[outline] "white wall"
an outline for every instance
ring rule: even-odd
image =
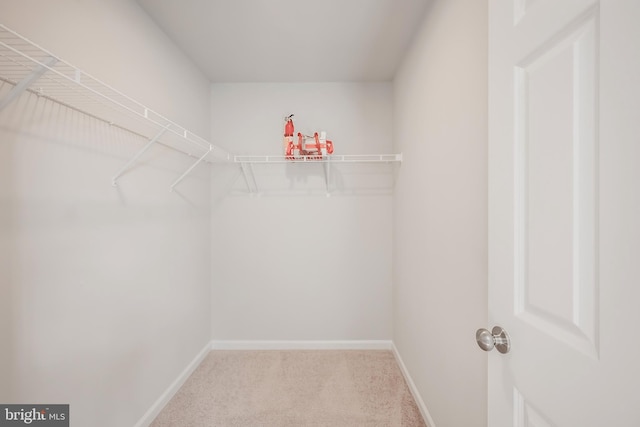
[[[212,318],[213,340],[390,340],[392,334],[391,287],[392,199],[390,181],[394,177],[388,167],[335,167],[332,173],[332,196],[327,198],[321,165],[287,165],[254,167],[260,194],[249,196],[240,169],[216,167],[212,172],[214,205],[212,214],[213,268]],[[306,133],[324,129],[334,142],[336,154],[375,153],[391,153],[392,137],[392,84],[309,83],[305,84],[213,84],[212,89],[212,132],[215,139],[237,153],[268,154],[283,155],[283,116],[293,112],[296,129]]]
[[[436,0],[432,4],[420,32],[394,80],[395,109],[394,140],[397,150],[404,152],[404,161],[396,184],[394,217],[394,341],[437,427],[486,427],[486,354],[478,349],[474,337],[475,329],[487,326],[487,10],[486,1]]]
[[[27,93],[0,113],[0,160],[1,254],[4,261],[0,267],[1,281],[1,401],[20,403],[70,403],[73,426],[132,426],[210,340],[210,181],[208,168],[201,168],[180,184],[175,193],[168,193],[168,185],[192,163],[190,158],[157,146],[143,157],[140,165],[122,177],[118,188],[111,187],[110,177],[147,142],[96,120]],[[209,82],[165,37],[134,2],[126,0],[99,1],[95,0],[7,0],[0,3],[1,22],[90,73],[204,136],[209,133]],[[7,84],[0,86],[0,96],[11,88]]]

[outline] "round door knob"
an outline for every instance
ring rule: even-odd
[[[483,328],[476,331],[476,340],[480,348],[485,351],[490,351],[495,347],[500,353],[505,354],[510,351],[510,340],[509,336],[505,330],[498,326],[494,326],[491,332],[488,330]]]

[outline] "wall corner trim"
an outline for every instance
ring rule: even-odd
[[[392,340],[346,340],[326,341],[304,340],[293,340],[289,341],[269,340],[228,340],[214,341],[211,342],[211,350],[391,350],[393,346]]]
[[[413,397],[428,427],[436,427],[434,422],[426,406],[401,357],[397,348],[393,342],[392,344],[392,351],[400,368],[403,375]]]
[[[209,352],[212,344],[208,343],[204,347],[179,375],[167,389],[154,403],[134,426],[135,427],[148,427],[181,387],[193,372],[201,363]]]

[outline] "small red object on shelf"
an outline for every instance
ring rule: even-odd
[[[294,160],[298,159],[311,160],[321,160],[326,158],[332,154],[334,150],[333,142],[326,139],[326,132],[322,131],[320,133],[316,132],[312,136],[303,134],[298,132],[298,140],[295,144],[293,136],[294,133],[293,113],[285,118],[284,143],[285,155],[287,159]]]

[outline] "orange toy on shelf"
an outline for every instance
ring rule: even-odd
[[[294,135],[293,113],[285,118],[284,145],[286,158],[292,160],[300,159],[309,160],[321,160],[326,158],[334,152],[333,142],[326,139],[326,132],[323,131],[314,133],[313,136],[303,134],[298,131],[298,142],[294,142],[293,133]]]

